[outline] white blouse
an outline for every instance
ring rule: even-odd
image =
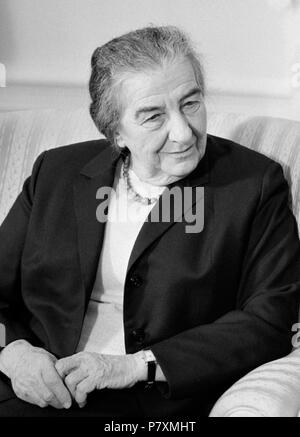
[[[77,352],[82,351],[88,351],[114,355],[125,354],[125,347],[123,317],[123,305],[124,287],[128,263],[135,241],[144,222],[155,203],[148,205],[142,204],[128,195],[126,184],[122,172],[123,166],[121,159],[116,169],[113,187],[113,192],[110,198],[107,221],[105,228],[104,239],[95,282],[85,317]],[[130,168],[129,173],[130,182],[135,191],[144,197],[158,197],[164,190],[165,186],[155,186],[141,181]]]

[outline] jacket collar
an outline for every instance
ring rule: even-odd
[[[116,167],[119,159],[122,157],[122,153],[117,150],[112,148],[112,146],[108,143],[106,143],[106,147],[95,157],[90,161],[81,169],[80,174],[92,179],[97,177],[103,174],[107,174],[114,173]]]
[[[97,221],[96,214],[96,210],[100,203],[96,196],[97,190],[102,187],[112,187],[114,179],[115,170],[119,160],[122,156],[122,152],[118,152],[109,145],[106,144],[105,148],[82,168],[79,175],[74,184],[74,200],[75,212],[77,220],[79,256],[86,293],[86,306],[90,296],[96,275],[100,255],[104,236],[105,223]],[[128,272],[147,247],[152,244],[154,240],[160,237],[171,226],[177,221],[178,217],[173,216],[169,222],[156,222],[146,221],[142,227],[134,245],[130,258],[127,271]],[[205,154],[194,171],[185,178],[178,181],[170,185],[169,188],[176,186],[182,189],[185,187],[205,186],[209,180],[209,148],[210,138],[208,137],[207,147]],[[190,205],[185,205],[184,213],[200,200],[195,195]],[[166,189],[153,209],[160,208],[166,192]]]
[[[114,149],[107,142],[107,146],[94,158],[90,161],[81,169],[80,174],[90,178],[95,178],[101,175],[114,173],[115,169],[120,158],[128,152],[125,152],[118,151]],[[176,186],[197,186],[208,183],[210,178],[209,169],[209,146],[212,140],[211,136],[208,134],[207,141],[207,145],[205,153],[203,157],[194,171],[186,177],[176,182],[172,183],[169,187]]]

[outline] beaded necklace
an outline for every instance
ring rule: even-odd
[[[126,185],[128,193],[133,197],[133,199],[145,205],[150,205],[154,203],[158,200],[158,197],[152,197],[150,198],[141,196],[140,194],[135,191],[131,184],[129,174],[129,169],[130,155],[128,154],[125,158],[123,165],[123,175]]]

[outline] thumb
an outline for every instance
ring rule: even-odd
[[[58,373],[63,380],[68,373],[68,367],[67,367],[64,359],[59,359],[61,360],[57,360],[55,364],[55,368]]]
[[[62,358],[56,361],[55,366],[55,367],[61,378],[63,378],[80,365],[80,361],[73,356],[69,356],[69,357]]]

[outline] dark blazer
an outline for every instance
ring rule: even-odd
[[[204,187],[204,227],[201,233],[185,233],[185,220],[155,223],[145,222],[135,243],[128,265],[124,295],[124,323],[126,351],[131,354],[147,346],[152,349],[169,383],[155,385],[170,402],[212,402],[236,380],[255,367],[289,353],[291,349],[292,324],[297,322],[300,285],[300,247],[295,220],[288,206],[288,187],[279,164],[258,153],[224,139],[208,136],[207,151],[192,175],[172,185],[182,187]],[[45,348],[60,357],[73,354],[78,343],[85,313],[94,282],[103,239],[105,225],[96,220],[96,211],[100,201],[95,196],[99,187],[112,185],[115,166],[119,158],[104,139],[54,149],[42,153],[35,163],[31,177],[26,180],[22,191],[0,228],[0,321],[7,327],[7,343],[23,337],[33,344]]]

